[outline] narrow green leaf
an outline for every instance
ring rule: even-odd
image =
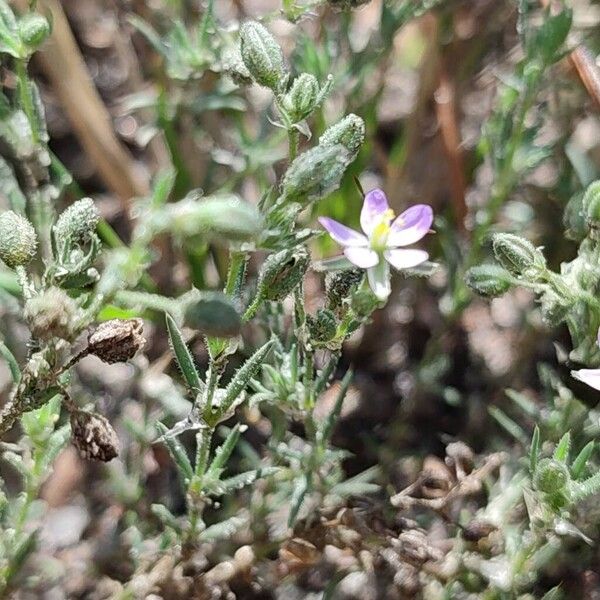
[[[174,319],[166,312],[166,323],[171,347],[174,353],[178,365],[188,386],[195,395],[202,392],[204,387],[194,363],[193,358]]]
[[[160,520],[162,524],[169,527],[173,529],[178,533],[182,533],[182,528],[181,524],[173,514],[162,504],[152,504],[150,508],[152,513]]]
[[[227,479],[217,482],[207,482],[206,484],[211,493],[217,495],[223,495],[250,485],[259,479],[270,476],[280,471],[280,467],[265,467],[242,473]]]
[[[161,436],[160,441],[163,441],[166,445],[172,458],[178,467],[179,474],[183,483],[187,480],[191,480],[193,473],[193,468],[185,450],[182,445],[176,437],[168,435],[168,429],[162,422],[157,422],[156,426]]]
[[[219,478],[239,440],[241,432],[240,429],[240,425],[238,422],[230,431],[226,438],[224,443],[216,449],[214,458],[206,474],[206,478]]]
[[[296,481],[290,503],[290,511],[287,524],[289,528],[293,527],[295,523],[306,496],[310,488],[310,475],[307,474]]]
[[[331,437],[335,425],[340,415],[344,399],[347,393],[349,387],[352,380],[353,374],[353,370],[348,370],[341,383],[334,406],[328,416],[323,422],[320,437],[321,441],[327,441]]]
[[[226,388],[224,397],[219,409],[219,415],[224,415],[248,385],[249,381],[253,378],[271,350],[274,342],[270,340],[255,352],[236,373]]]
[[[530,450],[530,455],[529,459],[530,465],[530,470],[531,474],[535,473],[537,466],[539,456],[540,448],[540,428],[536,425],[534,429]]]
[[[239,516],[233,516],[219,523],[208,527],[200,533],[199,538],[202,541],[212,541],[229,538],[234,534],[242,527],[247,524],[247,519]]]
[[[494,406],[490,406],[488,409],[489,414],[497,421],[499,425],[509,433],[513,437],[525,446],[528,444],[527,436],[521,426],[509,417],[500,409]]]
[[[570,432],[566,432],[562,437],[554,452],[553,458],[559,462],[566,463],[567,461],[571,444],[571,437]]]
[[[593,441],[590,441],[580,452],[573,462],[571,467],[571,471],[572,477],[576,480],[580,478],[583,474],[588,461],[594,450],[595,444]]]
[[[18,383],[21,375],[19,366],[17,360],[7,346],[0,339],[0,354],[6,361],[8,365],[14,383]]]

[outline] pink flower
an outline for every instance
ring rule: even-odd
[[[375,189],[366,194],[360,218],[361,227],[364,233],[358,232],[328,217],[320,217],[319,221],[335,241],[344,247],[344,255],[355,265],[366,270],[370,287],[379,299],[385,300],[391,292],[389,264],[399,270],[417,266],[428,259],[428,253],[422,250],[402,248],[420,240],[428,233],[433,221],[433,212],[430,206],[422,204],[412,206],[396,218],[389,206],[383,190]]]

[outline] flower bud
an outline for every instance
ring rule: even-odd
[[[114,319],[102,323],[89,335],[88,340],[87,352],[110,364],[129,361],[144,346],[146,341],[143,336],[143,321],[139,319],[132,319],[126,320]]]
[[[541,312],[544,322],[551,327],[557,327],[566,317],[571,307],[570,303],[551,290],[547,290],[541,297]]]
[[[565,490],[570,483],[571,479],[568,468],[565,464],[554,459],[546,458],[539,461],[536,467],[533,479],[533,486],[540,491],[550,494],[560,493]]]
[[[244,64],[255,81],[261,85],[273,89],[277,88],[284,75],[283,53],[278,43],[266,28],[258,22],[251,21],[243,24],[240,29],[240,52]]]
[[[358,268],[328,273],[325,280],[326,296],[329,310],[337,310],[343,306],[344,301],[349,300],[352,291],[362,280],[364,275],[364,271]]]
[[[94,233],[98,224],[100,217],[96,206],[91,198],[84,198],[77,201],[61,213],[54,227],[54,232],[56,237],[59,242],[69,239],[75,242],[83,243],[89,240]]]
[[[349,114],[337,123],[329,127],[321,136],[319,140],[319,145],[324,146],[331,146],[337,144],[341,144],[350,152],[354,154],[359,150],[365,139],[365,124],[363,119],[354,114]]]
[[[21,18],[18,23],[18,29],[20,38],[25,45],[31,48],[36,48],[50,35],[50,25],[47,19],[41,15],[36,13],[28,13]]]
[[[497,265],[481,265],[470,268],[465,275],[467,285],[477,293],[483,296],[490,297],[494,297],[501,296],[509,290],[512,284],[512,276],[503,268]]]
[[[306,320],[309,334],[312,341],[319,343],[327,342],[333,339],[337,332],[337,321],[333,312],[327,309],[319,309],[315,316],[307,315]]]
[[[79,410],[75,410],[70,414],[71,434],[72,442],[79,451],[80,455],[87,460],[95,460],[107,462],[118,456],[119,450],[119,444],[117,435],[110,423],[105,417],[99,414]]]
[[[189,326],[202,332],[206,335],[223,338],[228,337],[234,337],[240,334],[241,324],[241,318],[234,306],[231,299],[221,292],[201,292],[200,297],[189,305],[185,311],[185,318],[186,322]]]
[[[283,250],[268,256],[260,270],[257,289],[258,295],[265,300],[274,301],[280,301],[286,298],[302,280],[309,266],[310,260],[309,254],[305,247],[300,246],[295,248]]]
[[[263,220],[256,207],[249,203],[241,200],[238,196],[232,194],[211,196],[202,199],[188,198],[168,206],[169,214],[163,225],[167,226],[177,233],[186,237],[194,237],[199,235],[211,238],[218,242],[247,242],[255,240],[263,230]]]
[[[53,337],[69,340],[76,334],[76,325],[79,319],[79,309],[75,301],[59,288],[52,287],[33,297],[26,302],[24,309],[24,315],[34,339],[47,341]]]
[[[306,73],[301,73],[294,81],[290,89],[282,100],[283,106],[294,123],[301,121],[309,116],[315,108],[319,94],[319,85],[317,80],[313,75]]]
[[[38,241],[36,232],[31,223],[25,218],[11,211],[7,211],[0,215],[0,259],[8,266],[13,269],[17,267],[27,265],[35,255]]]
[[[319,145],[301,154],[292,162],[283,179],[281,188],[282,196],[289,200],[293,200],[305,206],[326,196],[339,187],[341,179],[352,158],[346,148],[340,144],[329,146]]]
[[[500,233],[493,236],[493,247],[494,253],[497,259],[508,271],[517,276],[523,276],[529,278],[537,278],[541,271],[545,270],[546,262],[542,252],[527,240],[516,235],[504,233]]]

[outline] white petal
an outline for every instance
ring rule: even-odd
[[[428,253],[422,250],[402,249],[394,249],[390,250],[386,250],[384,254],[385,259],[395,268],[400,270],[414,267],[424,262],[428,259]]]
[[[345,247],[344,252],[345,256],[356,266],[366,269],[377,265],[379,261],[379,257],[376,252],[368,248],[350,247]]]
[[[385,261],[381,261],[378,265],[372,268],[368,269],[367,274],[370,287],[379,300],[386,300],[389,296],[391,292],[390,276],[389,267]]]
[[[571,375],[575,378],[581,381],[591,387],[597,390],[600,390],[600,369],[582,369],[577,371],[571,371]]]

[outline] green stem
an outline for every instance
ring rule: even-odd
[[[299,137],[300,135],[298,130],[294,128],[290,128],[288,131],[289,155],[289,160],[290,164],[296,157],[298,153],[299,143]]]

